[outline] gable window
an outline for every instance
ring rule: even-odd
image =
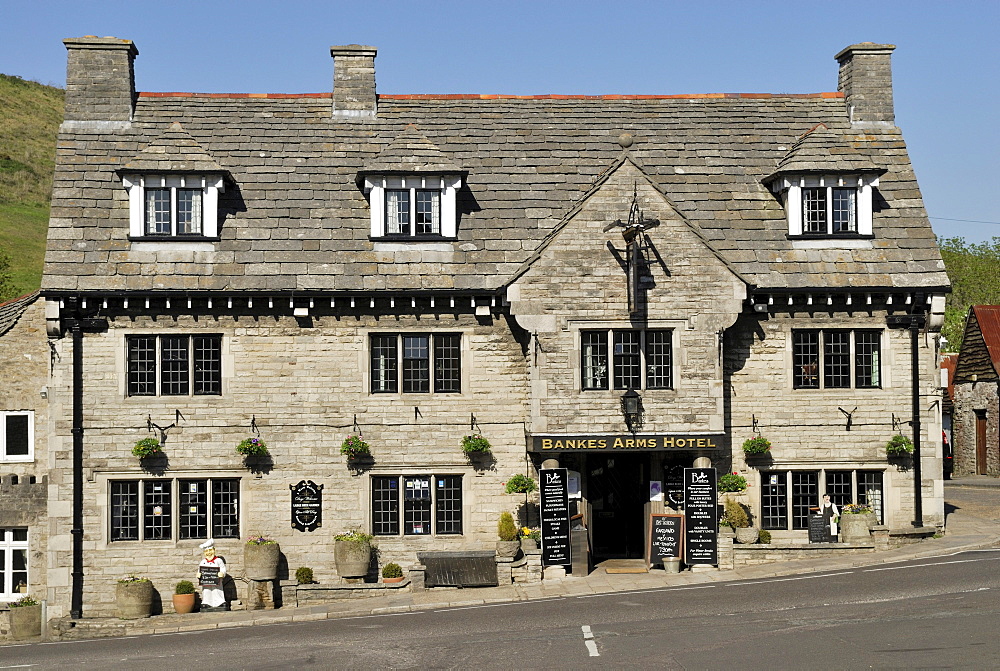
[[[873,189],[878,186],[878,177],[870,175],[813,175],[795,176],[791,175],[775,180],[770,187],[776,192],[783,194],[790,236],[811,238],[871,236],[873,232]]]
[[[241,481],[232,478],[172,479],[156,479],[144,480],[114,480],[109,482],[110,508],[110,541],[188,539],[217,538],[238,538],[240,513],[239,494]]]
[[[660,330],[614,329],[581,331],[581,355],[582,389],[587,390],[607,390],[611,381],[614,390],[641,389],[673,389],[672,344],[672,330]]]
[[[28,462],[33,461],[33,411],[0,411],[0,462]]]
[[[796,389],[843,388],[877,388],[881,386],[880,354],[881,346],[881,330],[831,330],[793,330],[792,335],[793,385]]]
[[[221,395],[221,335],[200,336],[178,335],[127,336],[127,396],[158,396]]]
[[[377,535],[449,535],[462,534],[462,475],[418,475],[398,476],[372,476],[372,534]]]
[[[0,600],[11,601],[29,592],[30,587],[28,571],[28,528],[0,528]]]
[[[370,194],[371,218],[371,237],[400,241],[410,241],[422,238],[454,238],[456,234],[456,193],[461,184],[461,177],[457,175],[440,176],[424,175],[404,176],[370,176],[365,179],[365,191]]]
[[[130,237],[145,239],[190,239],[215,238],[218,234],[218,194],[224,190],[224,181],[221,175],[127,175],[122,180],[129,193],[130,205]]]
[[[461,334],[447,333],[443,334],[371,334],[370,339],[370,393],[415,393],[461,393]]]

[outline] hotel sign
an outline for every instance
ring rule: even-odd
[[[727,436],[722,433],[679,434],[632,434],[610,435],[533,435],[529,451],[541,453],[570,452],[646,452],[692,450],[712,450],[725,448]]]

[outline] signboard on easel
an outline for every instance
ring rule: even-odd
[[[655,513],[650,515],[648,533],[648,544],[646,550],[647,566],[657,563],[661,557],[682,557],[684,516],[677,514],[661,514]]]

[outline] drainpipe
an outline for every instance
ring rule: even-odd
[[[73,467],[72,496],[72,550],[71,617],[76,620],[82,618],[83,592],[83,420],[83,332],[81,315],[77,299],[71,297],[67,302],[73,317],[67,321],[72,335],[72,419]]]

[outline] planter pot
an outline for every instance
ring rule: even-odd
[[[352,541],[335,541],[334,552],[337,571],[341,577],[351,578],[364,577],[368,575],[372,549],[370,543],[356,543]]]
[[[522,551],[526,554],[530,552],[537,552],[539,548],[538,547],[538,541],[532,538],[525,537],[520,539],[520,547]]]
[[[41,604],[33,606],[22,606],[9,609],[10,631],[10,638],[13,640],[23,640],[41,636]]]
[[[516,541],[496,541],[496,552],[498,557],[507,558],[512,558],[516,556],[521,546],[520,542],[515,540]]]
[[[176,614],[187,614],[193,612],[195,605],[195,594],[173,594],[172,598],[173,607]]]
[[[118,583],[116,589],[116,616],[121,619],[137,619],[150,617],[153,597],[153,584],[149,581]]]
[[[250,544],[244,545],[244,568],[247,579],[260,581],[273,580],[277,578],[277,570],[280,558],[280,545],[274,542],[273,544],[257,545]]]
[[[390,584],[401,583],[404,579],[404,575],[399,577],[391,578],[383,578],[383,583]]]
[[[662,557],[661,559],[665,572],[670,573],[680,573],[681,561],[680,557]]]
[[[745,528],[735,528],[736,539],[738,543],[745,544],[752,544],[757,542],[759,533],[758,529],[754,527],[749,527]]]
[[[839,541],[845,543],[866,543],[871,542],[871,538],[869,527],[877,522],[876,521],[873,514],[842,514],[839,520]]]

